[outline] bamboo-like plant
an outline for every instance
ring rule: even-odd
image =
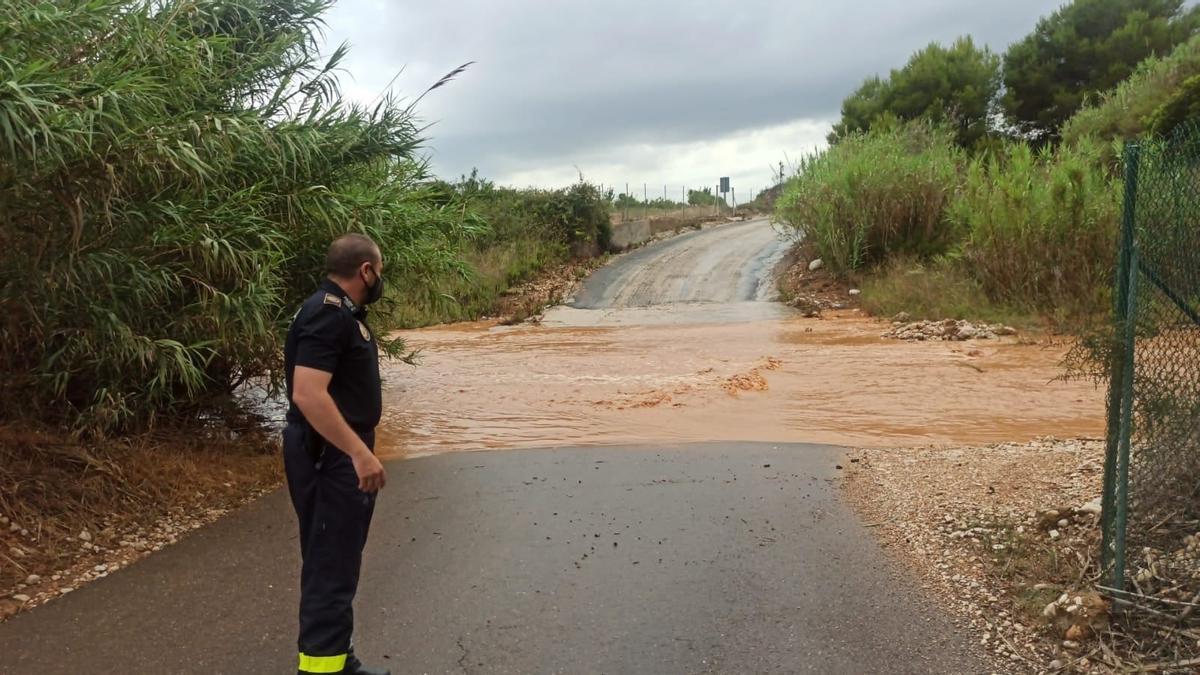
[[[424,163],[416,156],[423,139],[412,106],[390,96],[369,108],[345,102],[336,79],[344,45],[325,58],[319,56],[321,19],[331,0],[10,0],[0,5],[0,350],[0,375],[5,379],[0,414],[29,414],[96,434],[145,429],[162,416],[197,416],[247,378],[277,374],[283,332],[294,310],[320,277],[325,247],[334,235],[361,230],[380,242],[390,270],[403,270],[406,278],[443,274],[456,266],[459,243],[474,227],[453,204],[434,198]],[[380,334],[389,327],[387,311],[372,315]],[[386,341],[393,354],[402,346]]]

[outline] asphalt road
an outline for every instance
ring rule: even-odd
[[[885,558],[867,531],[836,498],[837,449],[805,445],[723,444],[672,448],[642,447],[455,453],[393,463],[376,513],[357,606],[359,651],[368,662],[385,663],[396,673],[746,673],[785,672],[856,673],[967,673],[988,671],[947,617],[927,606]],[[295,521],[282,491],[199,531],[163,552],[0,626],[0,671],[7,673],[292,673],[298,560]]]
[[[641,307],[681,303],[733,303],[773,300],[775,293],[771,275],[773,267],[785,254],[790,244],[765,218],[748,221],[723,224],[657,242],[619,257],[590,276],[577,293],[572,306],[581,309],[603,309],[617,307]]]

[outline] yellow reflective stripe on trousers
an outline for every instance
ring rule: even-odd
[[[347,654],[342,654],[334,656],[313,656],[301,653],[299,655],[299,671],[306,673],[341,673],[344,669],[347,658]]]

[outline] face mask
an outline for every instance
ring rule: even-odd
[[[375,283],[367,287],[367,295],[363,302],[364,305],[369,305],[376,302],[382,297],[384,289],[384,281],[381,275],[372,268],[371,268],[375,275]]]

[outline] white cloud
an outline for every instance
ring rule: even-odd
[[[741,202],[750,197],[751,190],[768,188],[780,162],[796,161],[798,153],[814,151],[825,147],[831,122],[824,120],[798,120],[793,122],[737,132],[714,138],[671,143],[637,143],[596,150],[577,155],[567,153],[555,164],[516,171],[497,180],[517,186],[557,186],[569,184],[577,179],[579,170],[590,181],[612,186],[617,192],[623,192],[627,183],[634,194],[642,196],[644,184],[650,198],[661,197],[666,185],[668,198],[679,199],[681,188],[715,187],[719,176],[729,176]]]

